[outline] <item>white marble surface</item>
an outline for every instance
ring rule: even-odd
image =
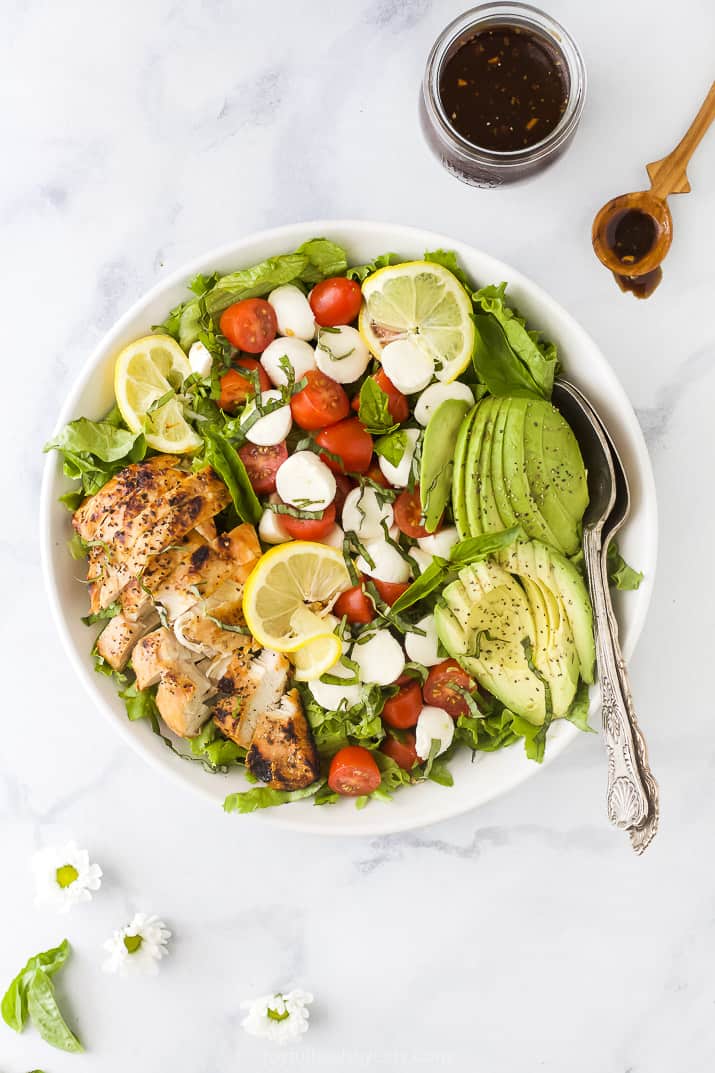
[[[679,137],[712,80],[715,10],[709,0],[684,0],[675,9],[659,0],[554,0],[549,6],[583,44],[591,90],[579,135],[563,162],[533,182],[497,192],[470,190],[444,173],[422,143],[415,114],[420,73],[433,37],[462,6],[452,0],[375,0],[369,4],[132,0],[110,4],[5,0],[0,51],[4,161],[0,174],[0,246],[3,256],[3,384],[6,449],[3,483],[3,730],[0,751],[0,984],[31,954],[69,935],[76,952],[59,988],[89,1051],[83,1058],[52,1052],[30,1031],[18,1038],[0,1024],[0,1070],[219,1073],[242,1069],[472,1069],[486,1073],[706,1073],[715,1049],[714,909],[715,743],[712,730],[713,596],[712,574],[715,365],[714,319],[715,131],[705,140],[690,170],[694,194],[673,202],[676,238],[661,289],[644,305],[620,294],[590,253],[589,220],[605,198],[643,183],[642,163],[666,153]],[[212,245],[271,224],[328,215],[389,219],[452,233],[513,263],[552,292],[593,333],[614,365],[640,414],[652,454],[660,497],[661,559],[651,614],[631,670],[662,793],[663,829],[645,858],[639,860],[603,819],[604,760],[597,737],[583,738],[543,774],[477,813],[411,834],[366,841],[321,841],[266,829],[256,818],[227,817],[144,766],[95,714],[66,664],[47,610],[39,569],[36,526],[42,443],[52,427],[61,398],[93,344],[131,302],[165,273]],[[33,908],[29,861],[33,849],[69,836],[88,846],[105,871],[105,884],[93,903],[61,919]],[[136,909],[160,913],[177,936],[159,978],[136,985],[100,974],[101,941]],[[314,1024],[303,1046],[280,1052],[246,1037],[240,1027],[240,999],[294,983],[315,991]]]

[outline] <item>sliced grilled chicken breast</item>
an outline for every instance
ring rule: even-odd
[[[267,708],[277,705],[286,688],[290,667],[288,660],[284,655],[265,648],[256,658],[249,659],[246,652],[237,652],[217,685],[219,698],[213,709],[214,723],[229,738],[245,748],[250,746],[260,713]]]
[[[310,785],[319,776],[319,758],[309,723],[303,711],[297,689],[292,689],[282,697],[278,705],[266,709],[260,713],[246,758],[246,768],[260,780],[272,788],[284,790],[296,790]]]

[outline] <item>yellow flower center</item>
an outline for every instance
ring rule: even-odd
[[[141,935],[134,935],[132,936],[125,936],[123,941],[128,953],[132,954],[139,950],[142,944],[143,940]]]
[[[76,868],[69,864],[59,867],[56,871],[56,880],[59,886],[64,889],[68,887],[77,880],[79,874]]]

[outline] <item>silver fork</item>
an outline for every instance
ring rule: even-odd
[[[641,854],[656,834],[659,817],[658,786],[649,765],[645,740],[636,717],[628,675],[620,647],[617,625],[610,596],[606,558],[609,545],[627,518],[630,508],[630,493],[624,468],[605,426],[588,401],[573,384],[559,378],[555,384],[553,400],[569,422],[579,442],[588,471],[590,503],[584,519],[583,543],[586,568],[594,611],[598,676],[601,693],[603,733],[608,759],[607,807],[610,822],[629,833],[634,850]]]

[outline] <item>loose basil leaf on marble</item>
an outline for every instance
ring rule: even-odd
[[[262,514],[262,508],[249,480],[243,461],[227,438],[214,429],[203,432],[205,444],[204,458],[226,485],[231,495],[235,509],[241,521],[257,524]]]
[[[38,968],[33,975],[28,986],[27,1005],[30,1018],[44,1040],[53,1047],[71,1053],[81,1053],[84,1049],[81,1043],[68,1027],[57,1004],[52,983],[47,973]]]
[[[4,1021],[17,1032],[22,1031],[27,1017],[27,990],[34,973],[39,969],[50,975],[58,971],[68,958],[70,950],[69,942],[66,938],[56,947],[32,956],[11,982],[2,999],[0,1010]]]
[[[246,791],[233,793],[226,797],[223,807],[226,812],[249,813],[259,809],[287,803],[313,796],[325,783],[326,779],[319,779],[306,788],[290,791],[284,791],[262,786]]]

